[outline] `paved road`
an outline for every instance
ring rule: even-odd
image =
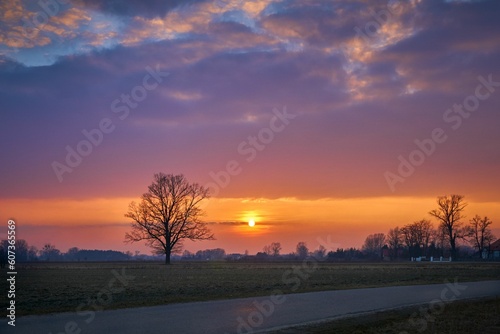
[[[17,319],[15,328],[7,325],[6,320],[0,320],[0,333],[82,334],[87,333],[99,334],[118,333],[128,334],[149,333],[201,333],[205,334],[216,333],[256,333],[287,326],[314,322],[370,312],[397,308],[419,304],[423,304],[438,310],[443,306],[442,302],[458,299],[478,298],[488,296],[500,296],[500,281],[487,281],[483,282],[439,284],[331,291],[295,294],[205,302],[200,302],[96,312],[92,318],[90,314],[64,313],[52,315],[22,317]]]

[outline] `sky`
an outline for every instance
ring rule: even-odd
[[[64,252],[71,247],[149,252],[145,245],[123,243],[131,222],[124,217],[129,203],[144,194],[155,173],[180,174],[210,189],[212,197],[202,205],[206,214],[202,217],[215,234],[216,241],[185,242],[186,250],[223,248],[229,253],[257,252],[272,242],[281,242],[284,252],[292,252],[299,241],[305,241],[311,250],[322,244],[328,249],[360,247],[368,234],[388,232],[389,228],[431,218],[428,212],[436,208],[437,195],[462,194],[468,203],[465,223],[476,214],[492,218],[494,233],[500,237],[500,113],[500,26],[498,1],[420,0],[401,1],[233,0],[138,1],[56,0],[39,1],[0,0],[0,222],[0,238],[6,238],[7,219],[16,219],[19,237],[40,248],[48,241]],[[254,228],[246,223],[254,218]]]

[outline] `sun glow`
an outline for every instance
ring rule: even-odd
[[[255,226],[255,220],[254,219],[250,219],[248,222],[248,226],[253,227]]]

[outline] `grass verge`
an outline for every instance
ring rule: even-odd
[[[325,334],[329,333],[342,334],[409,334],[413,333],[426,334],[436,333],[443,334],[475,334],[479,333],[488,334],[500,334],[500,298],[492,298],[493,299],[468,300],[457,301],[449,304],[440,312],[430,313],[426,316],[422,315],[419,307],[413,307],[401,310],[382,312],[309,326],[303,326],[271,332],[273,334]],[[420,321],[411,321],[416,319]]]

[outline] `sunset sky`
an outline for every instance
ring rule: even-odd
[[[189,251],[222,247],[228,252],[255,253],[274,240],[282,243],[284,252],[291,252],[300,240],[314,250],[323,239],[326,248],[360,247],[368,234],[382,232],[429,216],[439,195],[462,194],[468,202],[465,223],[476,214],[492,218],[495,235],[500,236],[500,1],[431,0],[389,1],[266,0],[104,1],[92,0],[0,1],[0,239],[6,238],[7,219],[12,218],[18,223],[18,237],[40,248],[48,241],[64,252],[70,247],[150,252],[143,244],[123,244],[130,222],[124,217],[129,203],[146,191],[156,172],[184,174],[189,180],[210,187],[213,197],[204,205],[205,217],[218,240],[184,244]],[[256,227],[247,226],[248,219],[255,219]]]

